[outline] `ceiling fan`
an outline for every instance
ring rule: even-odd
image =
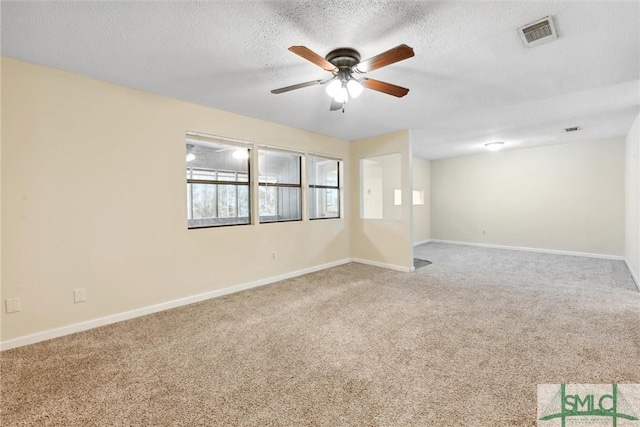
[[[364,77],[357,78],[357,76],[406,59],[414,56],[413,48],[402,44],[368,59],[360,62],[360,54],[353,48],[341,48],[333,50],[323,57],[304,46],[291,46],[289,50],[334,75],[330,78],[310,81],[272,90],[271,93],[278,94],[310,86],[328,84],[326,88],[327,93],[332,97],[330,111],[344,110],[344,106],[350,97],[355,98],[361,94],[363,87],[398,97],[403,97],[408,93],[409,89],[381,81]]]

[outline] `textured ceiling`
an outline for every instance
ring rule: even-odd
[[[171,97],[350,140],[387,133],[401,129],[411,129],[414,152],[421,157],[438,158],[478,152],[487,141],[503,140],[509,148],[624,135],[640,109],[640,6],[637,1],[581,2],[514,2],[340,1],[330,0],[296,1],[127,2],[65,1],[2,1],[2,54]],[[369,90],[347,104],[346,113],[329,112],[330,99],[320,85],[274,96],[269,90],[331,75],[287,50],[290,45],[304,45],[323,56],[336,47],[354,47],[366,59],[403,42],[413,47],[417,56],[370,73],[370,77],[410,88],[409,95],[400,99]],[[515,29],[548,15],[553,16],[559,36],[557,41],[528,49],[524,47]],[[563,132],[564,127],[579,126],[581,131],[569,134]]]

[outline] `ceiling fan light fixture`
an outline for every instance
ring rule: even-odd
[[[363,61],[360,60],[360,54],[354,49],[346,47],[332,50],[324,58],[305,46],[291,46],[288,50],[334,75],[326,80],[319,79],[296,84],[272,90],[272,94],[279,94],[315,85],[326,85],[325,90],[332,99],[330,111],[344,111],[344,105],[349,99],[358,97],[365,88],[373,90],[400,98],[408,93],[409,89],[369,78],[356,79],[354,73],[366,73],[387,66],[414,56],[413,48],[402,44]]]
[[[339,79],[335,79],[328,84],[326,88],[326,93],[331,97],[335,99],[338,95],[342,88],[342,83]]]
[[[356,98],[357,97],[362,93],[363,89],[363,87],[360,82],[353,78],[351,78],[347,83],[347,89],[349,94],[352,98]]]
[[[335,96],[333,97],[336,102],[341,103],[345,103],[348,101],[349,95],[346,85],[342,85]]]

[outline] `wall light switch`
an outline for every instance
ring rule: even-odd
[[[75,289],[73,292],[74,296],[74,303],[81,303],[86,301],[86,291],[83,287],[79,289]]]
[[[21,311],[21,305],[20,298],[9,298],[5,300],[6,308],[6,313],[9,314]]]

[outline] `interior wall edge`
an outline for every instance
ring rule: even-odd
[[[638,291],[640,292],[640,280],[636,275],[629,263],[628,259],[625,256],[624,260],[625,264],[631,275]]]
[[[627,266],[640,290],[640,283],[639,279],[640,275],[640,113],[630,127],[625,138],[625,234],[624,255]]]

